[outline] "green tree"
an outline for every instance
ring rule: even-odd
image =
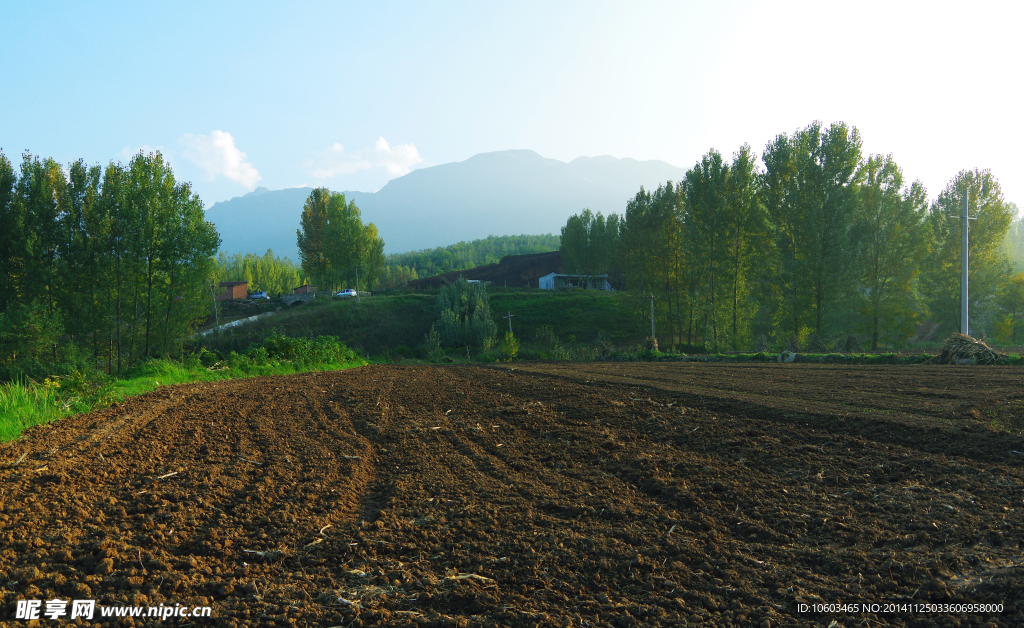
[[[1004,345],[1019,346],[1024,342],[1024,272],[1018,272],[1001,284],[998,296],[998,304],[1001,311],[995,326],[995,333],[997,341]]]
[[[482,283],[470,283],[465,279],[460,277],[455,283],[443,287],[439,290],[435,305],[436,329],[440,336],[441,343],[446,346],[475,346],[487,349],[494,345],[496,334],[496,325],[491,315],[486,288]]]
[[[871,155],[862,166],[859,210],[854,234],[859,244],[860,256],[858,263],[862,293],[867,302],[866,312],[871,336],[871,350],[878,349],[880,332],[887,330],[905,339],[913,331],[907,326],[915,322],[917,308],[915,283],[926,248],[924,222],[927,212],[927,193],[920,181],[904,188],[902,171],[890,156]]]
[[[699,278],[694,296],[697,303],[699,315],[710,335],[704,341],[716,353],[719,349],[719,335],[728,313],[730,249],[731,242],[729,225],[727,187],[729,168],[717,151],[711,150],[692,168],[686,173],[683,190],[685,212],[684,245],[690,253],[689,262],[691,270]]]
[[[756,156],[748,145],[744,144],[734,153],[726,186],[727,208],[725,219],[729,252],[727,271],[731,298],[731,327],[730,344],[734,351],[751,344],[752,338],[750,323],[757,310],[757,302],[752,293],[757,273],[757,259],[766,257],[765,252],[771,249],[771,241],[765,237],[767,220],[760,196],[760,181],[756,165]]]
[[[1011,223],[1004,240],[1003,248],[1009,262],[1013,265],[1017,272],[1024,272],[1024,217],[1020,217]],[[1015,203],[1007,203],[1009,210],[1013,216],[1019,216],[1018,209]]]
[[[819,121],[791,135],[780,135],[765,149],[764,198],[774,231],[781,321],[786,320],[793,334],[799,334],[802,327],[812,323],[814,332],[824,336],[824,326],[838,301],[851,291],[855,273],[853,240],[851,234],[857,203],[857,178],[862,142],[858,130],[839,121],[824,129]]]
[[[989,170],[962,170],[944,189],[932,205],[926,219],[928,245],[921,285],[933,321],[940,323],[947,333],[959,330],[961,321],[961,277],[963,197],[967,194],[969,215],[977,217],[969,226],[969,303],[972,332],[983,334],[995,315],[995,297],[1000,286],[1009,276],[1010,268],[1002,245],[1013,218],[1013,206],[1005,201],[998,181]]]
[[[562,264],[576,275],[601,275],[608,274],[614,265],[619,232],[619,217],[615,214],[609,215],[607,219],[599,212],[595,214],[585,208],[581,213],[570,216],[561,231],[560,248]]]
[[[306,202],[301,219],[301,229],[297,231],[298,245],[302,267],[311,281],[334,290],[347,285],[356,285],[360,272],[370,288],[378,278],[386,260],[383,252],[384,242],[373,223],[363,224],[360,211],[353,201],[347,202],[343,194],[330,192],[327,188],[318,188],[312,191]]]
[[[4,267],[0,275],[0,312],[5,311],[9,304],[16,302],[21,294],[24,274],[26,237],[24,229],[24,213],[18,198],[18,179],[16,171],[8,158],[0,151],[0,266]]]

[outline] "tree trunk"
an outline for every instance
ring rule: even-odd
[[[145,343],[145,352],[144,354],[147,358],[150,354],[150,334],[152,314],[152,286],[153,282],[152,259],[150,255],[147,261],[147,299]]]
[[[121,300],[122,284],[121,261],[121,257],[119,252],[117,259],[117,289],[116,312],[117,365],[117,373],[120,374],[122,370],[122,346],[121,331],[122,323]]]

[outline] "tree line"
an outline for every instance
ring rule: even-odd
[[[247,281],[249,293],[261,291],[273,296],[291,293],[292,289],[305,284],[305,272],[288,257],[280,258],[269,249],[261,256],[250,253],[229,255],[222,251],[217,255],[217,281]]]
[[[996,178],[987,170],[965,170],[956,175],[931,204],[920,181],[908,182],[891,155],[864,155],[859,130],[840,122],[827,126],[816,122],[791,134],[779,134],[759,157],[745,144],[728,159],[712,149],[678,181],[640,192],[628,202],[624,214],[605,217],[586,210],[570,218],[562,230],[561,250],[567,270],[585,274],[614,273],[632,292],[655,297],[657,322],[671,344],[699,345],[713,351],[750,349],[761,335],[775,345],[855,336],[865,339],[872,349],[902,346],[921,334],[947,334],[960,328],[961,219],[964,196],[973,219],[970,226],[970,320],[972,333],[1010,344],[1023,341],[1024,275],[1010,263],[1008,235],[1018,208],[1005,200]],[[638,300],[639,312],[648,311]]]
[[[0,366],[8,376],[35,373],[41,364],[68,361],[84,367],[101,365],[113,374],[150,356],[175,351],[211,306],[210,280],[220,239],[213,225],[204,220],[203,204],[188,183],[178,182],[160,153],[138,154],[127,164],[87,165],[80,159],[65,169],[59,162],[25,153],[19,170],[0,151],[0,281]]]

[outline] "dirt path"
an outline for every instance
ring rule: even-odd
[[[1024,626],[1024,468],[1023,439],[991,431],[983,402],[1019,407],[1020,376],[1011,370],[791,365],[537,365],[508,369],[469,367],[368,367],[352,371],[169,387],[109,409],[33,430],[23,440],[0,447],[0,590],[4,625],[27,625],[13,619],[16,599],[97,598],[101,605],[213,605],[211,625],[232,626],[682,626],[876,626]],[[1004,604],[1003,612],[931,612],[928,603]],[[883,604],[877,611],[813,612],[815,604]]]

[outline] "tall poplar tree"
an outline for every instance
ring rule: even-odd
[[[854,234],[859,246],[858,265],[868,327],[871,335],[871,350],[878,349],[880,334],[888,331],[893,338],[908,338],[916,321],[915,282],[925,250],[924,218],[927,212],[927,193],[919,180],[905,188],[903,184],[903,173],[890,156],[870,155],[862,167],[859,210]]]
[[[856,184],[862,144],[858,130],[839,121],[824,129],[819,121],[789,136],[781,135],[767,146],[763,157],[766,168],[764,179],[766,205],[772,220],[777,244],[782,312],[793,334],[799,334],[802,327],[813,324],[812,330],[823,335],[828,316],[842,296],[850,291],[854,277],[854,243],[851,232],[857,204]]]
[[[995,297],[1000,284],[1008,279],[1010,268],[1002,245],[1013,218],[1012,205],[1005,200],[999,183],[989,170],[962,170],[937,197],[926,218],[928,245],[922,276],[922,288],[932,319],[942,325],[943,333],[959,332],[961,321],[961,282],[963,197],[967,194],[969,215],[975,217],[969,224],[969,312],[972,333],[981,335],[992,320]]]

